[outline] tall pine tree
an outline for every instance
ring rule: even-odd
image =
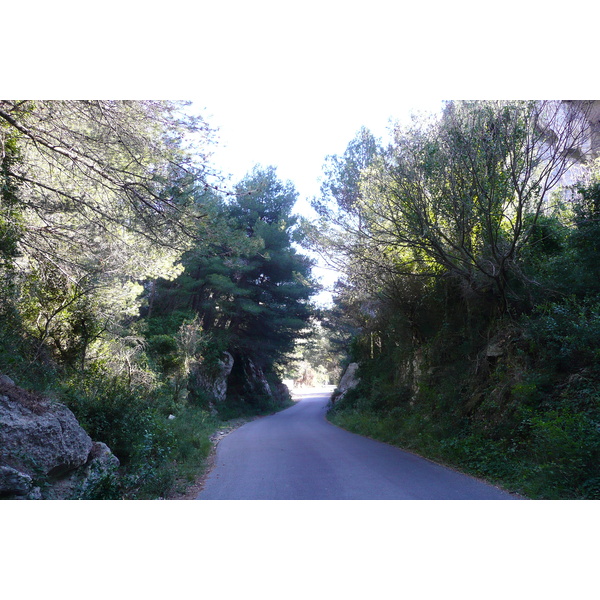
[[[172,282],[160,281],[153,304],[153,320],[155,324],[169,316],[177,315],[171,326],[177,326],[182,318],[195,316],[217,351],[227,350],[237,359],[249,359],[265,373],[272,371],[276,364],[282,364],[293,350],[295,341],[306,327],[313,312],[309,299],[317,289],[311,274],[313,261],[296,250],[293,245],[297,234],[297,218],[292,211],[298,195],[291,183],[279,181],[274,168],[257,167],[237,185],[234,197],[226,202],[215,196],[211,201],[211,220],[214,225],[210,238],[187,253],[183,259],[184,272]],[[204,198],[203,207],[208,210],[208,204]]]

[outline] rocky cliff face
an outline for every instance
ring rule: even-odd
[[[64,405],[19,388],[9,377],[0,374],[0,498],[19,499],[48,499],[93,498],[97,488],[105,484],[108,479],[115,477],[119,462],[106,445],[92,440],[79,424],[71,411]]]
[[[197,365],[191,372],[188,385],[188,390],[192,398],[203,399],[213,411],[228,400],[237,400],[248,404],[273,403],[283,402],[290,397],[288,388],[282,383],[269,383],[262,369],[249,357],[245,355],[233,355],[225,351],[217,366],[207,369],[201,364]]]

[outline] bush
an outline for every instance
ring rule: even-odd
[[[148,337],[148,354],[159,366],[161,371],[167,375],[176,372],[180,366],[181,360],[178,354],[178,348],[177,341],[173,335],[160,334]]]
[[[543,497],[556,499],[561,498],[600,498],[598,467],[600,463],[600,432],[598,424],[584,415],[566,409],[549,411],[543,414],[532,416],[530,421],[532,442],[529,449],[530,457],[536,466],[533,475],[526,488],[535,493],[542,493]]]
[[[105,442],[122,464],[124,494],[136,497],[143,488],[146,494],[160,489],[163,493],[172,482],[167,471],[161,469],[169,459],[175,438],[168,427],[166,416],[156,395],[152,397],[148,389],[132,389],[124,379],[99,372],[80,378],[71,377],[63,386],[62,399],[73,412],[81,425],[94,440]]]
[[[178,477],[188,483],[194,480],[203,466],[212,449],[211,436],[221,423],[207,411],[191,406],[182,408],[169,423],[174,440],[171,456],[174,471]]]
[[[561,302],[548,303],[538,308],[533,316],[525,321],[528,327],[529,336],[535,341],[536,345],[533,349],[538,355],[538,360],[542,359],[555,366],[558,370],[567,371],[573,371],[595,364],[600,357],[600,303],[588,301],[581,303],[573,299]]]

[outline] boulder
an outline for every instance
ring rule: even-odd
[[[357,375],[358,367],[359,367],[358,363],[350,363],[347,368],[342,377],[339,386],[339,390],[343,393],[347,392],[347,391],[356,387],[360,381]]]
[[[242,359],[244,372],[246,393],[252,395],[264,396],[269,398],[273,398],[273,392],[261,368],[256,365],[250,357],[243,357]]]
[[[7,495],[25,496],[33,487],[33,479],[28,475],[8,466],[0,466],[0,493]]]
[[[5,375],[1,374],[0,375],[0,385],[16,386],[13,380],[9,377]]]
[[[54,482],[49,489],[48,497],[57,498],[76,498],[81,499],[101,497],[114,497],[118,488],[117,477],[118,469],[120,465],[119,461],[107,445],[101,442],[94,442],[86,464],[70,473],[65,477]]]
[[[104,444],[95,443],[80,425],[72,412],[64,405],[18,387],[7,376],[0,376],[0,497],[31,498],[59,498],[72,497],[75,489],[89,489],[109,472],[114,472],[118,466],[118,460]]]
[[[350,390],[354,388],[359,384],[360,380],[357,375],[358,367],[359,367],[358,363],[350,363],[343,374],[337,389],[332,399],[334,401],[338,401]]]
[[[490,343],[486,348],[485,354],[487,358],[497,358],[504,355],[505,351],[503,347],[500,343],[496,342],[494,343]]]
[[[17,392],[10,395],[0,395],[0,460],[6,465],[15,467],[21,472],[33,476],[59,476],[86,463],[92,447],[92,441],[88,434],[82,429],[72,412],[64,405],[44,399],[36,399],[28,405],[23,403],[22,395]]]
[[[235,356],[235,360],[231,374],[228,380],[228,392],[227,399],[235,402],[240,401],[251,405],[269,407],[276,405],[283,405],[291,399],[288,388],[274,378],[268,380],[260,365],[247,355],[240,354]]]
[[[292,399],[289,388],[284,382],[278,382],[270,386],[273,394],[275,398],[278,403],[283,404],[288,402]]]

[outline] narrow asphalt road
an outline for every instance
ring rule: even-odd
[[[329,423],[325,418],[329,396],[326,391],[313,391],[304,393],[294,406],[282,412],[247,423],[222,439],[217,448],[216,463],[197,499],[203,500],[310,499],[403,499],[422,500],[426,499],[489,500],[516,499],[512,495],[497,488],[389,445],[347,432]]]

